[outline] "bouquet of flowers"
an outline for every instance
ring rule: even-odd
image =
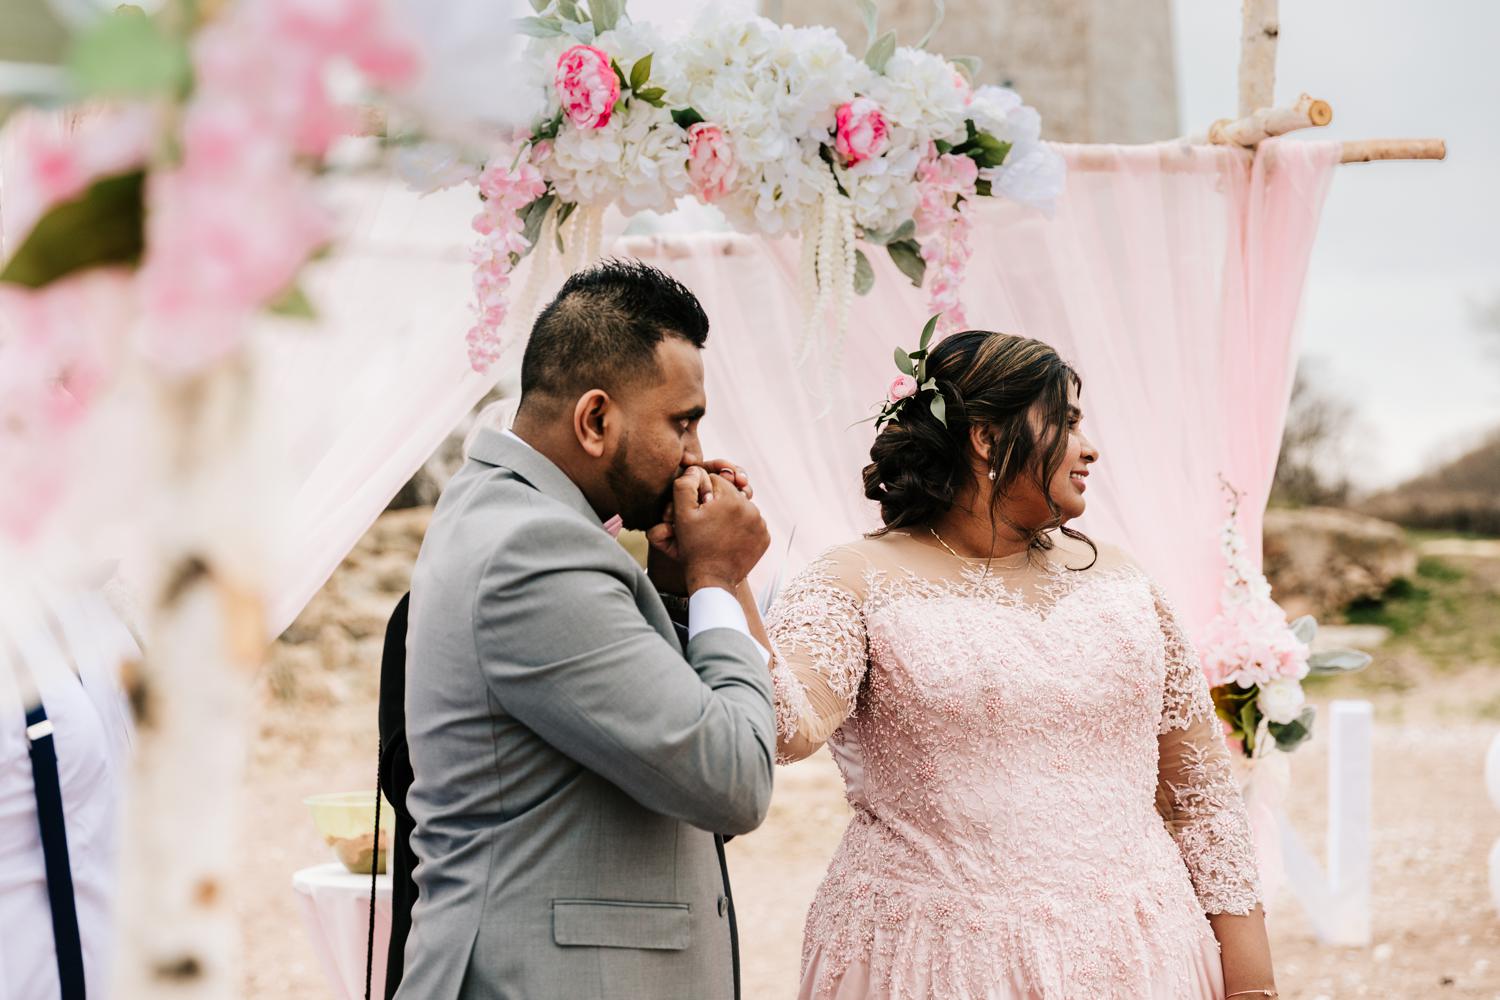
[[[1318,623],[1309,615],[1289,624],[1284,610],[1271,599],[1271,588],[1264,575],[1250,564],[1237,519],[1241,494],[1221,478],[1231,509],[1220,538],[1227,567],[1221,610],[1209,626],[1200,652],[1216,711],[1247,757],[1259,757],[1274,747],[1288,753],[1310,738],[1316,710],[1306,704],[1301,681],[1311,674],[1335,674],[1361,670],[1372,660],[1368,654],[1352,650],[1310,651]]]
[[[972,85],[975,60],[945,58],[917,47],[898,47],[894,33],[878,34],[873,2],[863,2],[869,39],[864,59],[856,58],[830,28],[780,26],[764,18],[706,14],[686,36],[668,44],[648,26],[631,23],[620,0],[532,0],[536,13],[520,22],[529,44],[525,93],[538,107],[533,125],[514,146],[491,157],[475,180],[487,206],[474,222],[483,239],[475,254],[478,319],[470,335],[471,361],[481,370],[494,360],[506,308],[506,275],[527,254],[553,245],[576,260],[596,253],[603,209],[669,211],[682,196],[715,205],[739,231],[770,236],[801,233],[805,323],[810,340],[828,325],[842,338],[851,296],[870,291],[875,273],[858,242],[881,247],[917,288],[925,285],[944,330],[964,325],[959,291],[969,255],[969,205],[979,197],[1002,196],[1048,209],[1062,189],[1062,158],[1039,141],[1040,117],[1009,89]]]

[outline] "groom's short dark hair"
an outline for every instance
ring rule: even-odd
[[[572,275],[536,319],[523,359],[521,371],[522,404],[537,397],[570,402],[596,387],[612,393],[656,371],[655,348],[666,336],[677,336],[702,349],[708,334],[709,320],[694,294],[669,274],[637,260],[608,259]]]

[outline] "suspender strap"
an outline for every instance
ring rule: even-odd
[[[63,806],[53,735],[53,726],[39,702],[26,716],[27,734],[37,806],[62,1000],[85,1000],[83,957],[70,866]]]

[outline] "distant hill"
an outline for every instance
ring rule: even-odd
[[[1413,528],[1493,535],[1500,535],[1500,431],[1496,431],[1476,448],[1456,459],[1396,487],[1376,495],[1357,505],[1363,512]]]

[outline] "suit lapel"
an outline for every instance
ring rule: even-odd
[[[469,458],[489,465],[508,469],[540,492],[562,502],[596,524],[601,524],[599,517],[575,483],[558,467],[538,451],[521,441],[493,428],[485,428],[476,437],[469,450]]]

